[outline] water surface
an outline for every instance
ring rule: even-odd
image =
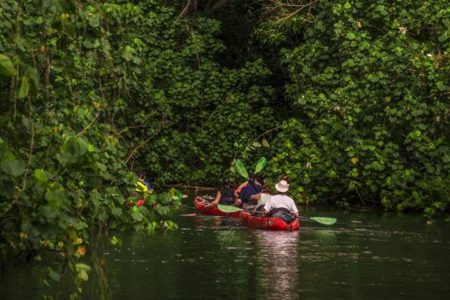
[[[122,234],[123,246],[109,248],[106,253],[107,263],[108,293],[114,299],[287,299],[448,299],[450,292],[450,225],[426,225],[423,218],[413,215],[402,215],[371,213],[350,213],[322,209],[305,214],[338,217],[338,223],[332,226],[326,226],[311,222],[303,222],[299,232],[279,232],[256,230],[243,227],[237,219],[199,216],[178,218],[180,229],[174,232],[151,235],[140,233]],[[39,299],[43,288],[39,280],[44,268],[38,264],[13,267],[0,279],[0,299]],[[91,293],[85,293],[85,299],[97,298]]]

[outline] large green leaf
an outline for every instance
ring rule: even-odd
[[[58,272],[54,271],[50,266],[48,269],[48,276],[53,280],[57,282],[59,282],[61,278],[61,276]]]
[[[18,98],[21,99],[27,97],[29,93],[30,89],[30,85],[29,78],[25,76],[21,78],[22,79],[20,87],[18,93]]]
[[[238,173],[239,174],[246,179],[249,179],[249,176],[244,165],[241,160],[238,159],[235,164],[235,168]]]
[[[84,155],[87,151],[88,150],[88,146],[86,142],[82,139],[74,136],[71,136],[65,143],[63,147],[64,150],[74,156],[77,157]]]
[[[111,211],[112,215],[116,216],[117,217],[121,217],[123,213],[123,210],[119,207],[115,207],[115,206],[111,208]]]
[[[61,190],[47,190],[45,197],[48,202],[48,203],[51,208],[56,210],[57,209],[61,208],[64,203],[66,200],[66,194]]]
[[[99,26],[100,24],[100,22],[99,15],[95,14],[88,17],[88,19],[89,25],[95,28]]]
[[[166,215],[170,212],[170,208],[168,206],[158,205],[155,208],[156,212],[160,215],[162,216]]]
[[[41,205],[38,209],[38,211],[40,215],[45,217],[48,220],[53,220],[58,217],[61,213],[61,210],[52,208],[48,205]]]
[[[0,55],[0,75],[3,75],[9,77],[15,76],[17,73],[13,63],[9,57],[5,55],[1,54]]]
[[[169,193],[163,193],[159,196],[159,200],[162,204],[166,205],[169,205],[172,201],[172,195]]]
[[[267,162],[265,157],[261,157],[258,162],[255,168],[255,174],[257,174],[261,172],[265,167]]]
[[[48,176],[46,172],[42,169],[37,169],[34,171],[34,175],[37,180],[43,183],[47,182],[48,180]]]
[[[144,216],[143,215],[140,210],[139,207],[135,206],[132,209],[131,215],[134,220],[138,222],[142,221]]]
[[[15,177],[17,177],[21,175],[25,172],[25,165],[21,162],[17,160],[6,160],[1,163],[1,169],[6,173]]]
[[[88,273],[91,269],[90,266],[87,265],[82,263],[79,263],[75,265],[75,270],[76,268],[78,278],[82,280],[83,281],[88,281]]]
[[[35,68],[29,67],[28,67],[25,73],[25,75],[28,79],[29,78],[30,87],[32,86],[35,92],[37,91],[40,85],[39,82],[39,76],[38,72]]]

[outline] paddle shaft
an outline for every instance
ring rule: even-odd
[[[336,218],[320,217],[314,217],[298,216],[299,221],[300,220],[307,221],[312,221],[325,225],[332,225],[336,222]],[[265,212],[263,211],[257,210],[257,211],[241,209],[239,208],[233,208],[236,209],[232,212],[240,211],[247,212],[253,215],[263,215],[264,217]],[[218,209],[227,213],[230,213],[230,211],[226,211],[222,209],[223,205],[218,205]]]

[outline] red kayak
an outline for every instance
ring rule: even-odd
[[[201,214],[206,215],[223,216],[236,217],[240,217],[248,214],[245,212],[241,211],[230,213],[226,213],[221,211],[216,207],[205,208],[208,201],[202,198],[197,196],[194,200],[194,205],[197,211]]]
[[[289,224],[284,221],[283,219],[275,217],[265,217],[253,216],[249,214],[244,214],[242,217],[243,222],[246,226],[259,229],[273,230],[290,231],[299,230],[300,224],[298,218],[293,222]]]
[[[198,212],[204,215],[225,216],[234,217],[238,217],[242,218],[243,222],[246,226],[259,229],[272,230],[281,230],[288,231],[299,230],[299,222],[297,218],[292,224],[288,224],[283,220],[279,218],[275,217],[263,217],[253,216],[247,212],[241,211],[230,213],[225,213],[221,211],[216,207],[207,208],[205,209],[206,204],[208,201],[197,196],[194,200],[194,205]]]

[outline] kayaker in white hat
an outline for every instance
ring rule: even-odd
[[[275,189],[280,193],[271,196],[265,204],[264,207],[265,214],[283,219],[285,222],[290,223],[294,221],[298,216],[298,210],[293,199],[286,194],[289,189],[289,183],[285,180],[281,180],[275,185]]]

